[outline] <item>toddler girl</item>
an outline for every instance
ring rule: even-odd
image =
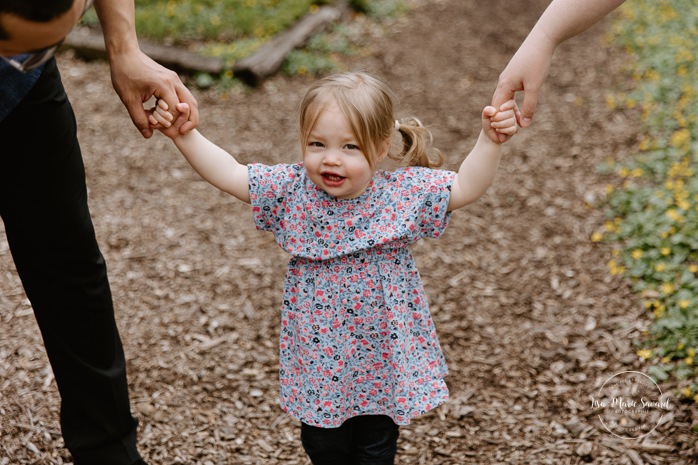
[[[286,275],[281,313],[280,360],[280,393],[282,409],[301,422],[301,441],[313,464],[394,464],[399,426],[447,401],[446,365],[428,308],[427,299],[414,261],[407,246],[423,237],[440,237],[449,221],[450,212],[477,200],[493,182],[502,150],[495,134],[507,139],[516,133],[515,103],[511,100],[498,109],[487,107],[482,111],[482,131],[476,144],[457,172],[433,169],[442,163],[441,153],[430,148],[431,134],[416,118],[394,119],[392,90],[382,79],[366,73],[344,73],[323,78],[310,87],[300,105],[300,135],[302,162],[270,166],[240,163],[195,130],[183,135],[171,123],[174,119],[163,100],[158,102],[151,120],[173,141],[195,170],[209,183],[251,205],[256,228],[273,232],[279,245],[291,255]],[[377,168],[386,157],[402,161],[405,166],[389,172]],[[175,109],[185,115],[189,110],[185,103]],[[401,144],[392,143],[397,132]]]

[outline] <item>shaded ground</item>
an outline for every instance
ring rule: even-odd
[[[657,430],[640,441],[618,439],[603,428],[590,406],[591,397],[614,372],[643,369],[630,342],[649,326],[646,316],[623,282],[609,276],[605,267],[611,251],[587,239],[603,222],[602,213],[590,206],[602,196],[607,181],[595,172],[602,159],[627,156],[637,138],[636,115],[613,112],[605,107],[605,93],[623,83],[616,66],[623,56],[602,45],[605,23],[569,42],[557,53],[534,126],[508,144],[496,184],[480,202],[456,214],[443,239],[423,242],[414,247],[449,368],[450,402],[402,429],[399,464],[689,464],[694,438],[687,431],[697,419],[695,409],[671,399],[672,409]],[[118,319],[128,359],[133,408],[140,421],[141,451],[152,464],[307,464],[298,439],[299,428],[278,408],[277,367],[278,310],[286,257],[270,236],[255,231],[248,208],[202,182],[164,137],[140,139],[110,86],[107,64],[82,62],[65,55],[59,60],[79,121],[94,220],[110,272]],[[437,146],[447,154],[446,168],[455,169],[476,140],[481,107],[489,102],[498,74],[547,4],[544,0],[524,2],[432,0],[374,38],[371,52],[347,64],[387,76],[401,99],[400,116],[415,114],[432,127]],[[29,304],[24,297],[5,242],[0,244],[0,464],[61,464],[71,460],[62,446],[58,423],[59,400]],[[276,77],[254,92],[237,91],[223,97],[207,92],[197,92],[202,112],[201,132],[245,161],[278,162],[296,160],[295,109],[308,79]]]

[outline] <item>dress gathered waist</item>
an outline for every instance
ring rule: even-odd
[[[293,256],[290,260],[289,264],[300,266],[330,266],[335,264],[339,265],[372,263],[389,261],[398,259],[412,259],[409,249],[402,247],[397,248],[393,247],[377,247],[358,251],[326,259],[320,259],[297,256]]]

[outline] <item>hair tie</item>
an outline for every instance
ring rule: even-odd
[[[395,120],[395,128],[398,132],[400,129],[400,122],[397,120]]]

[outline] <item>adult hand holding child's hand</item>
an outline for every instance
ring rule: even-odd
[[[170,109],[164,99],[158,99],[149,116],[149,122],[152,128],[160,130],[165,135],[173,140],[182,135],[180,131],[181,126],[187,122],[190,111],[190,106],[186,103],[178,103],[174,109]]]
[[[494,107],[488,106],[483,109],[482,116],[482,129],[492,142],[502,143],[505,142],[518,132],[517,116],[518,109],[515,101],[512,99],[501,105],[498,110]]]

